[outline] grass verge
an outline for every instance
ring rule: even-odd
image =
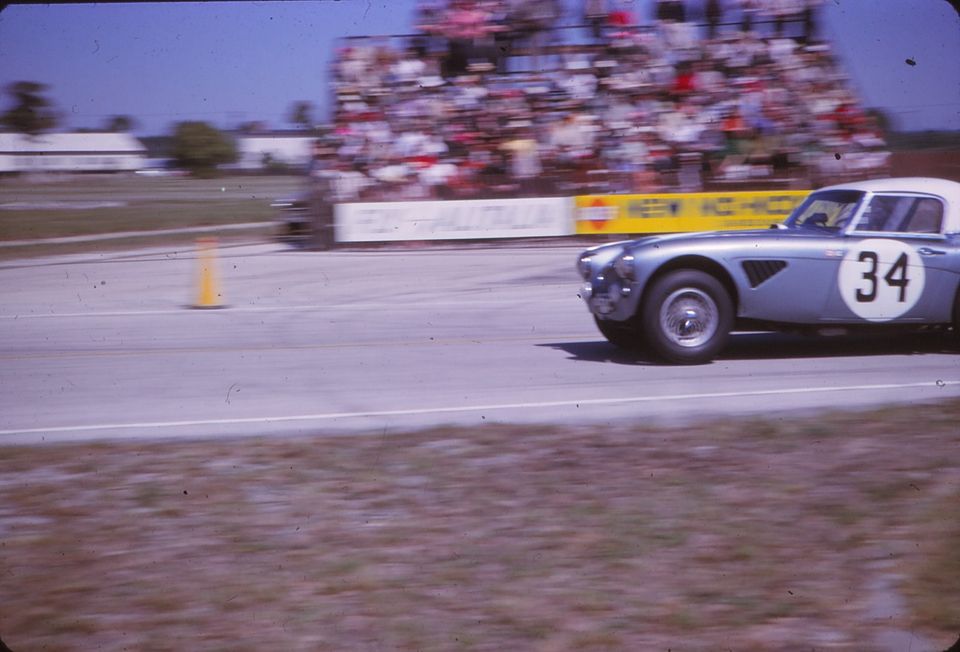
[[[269,205],[274,199],[296,193],[302,186],[302,179],[295,177],[264,177],[250,176],[209,179],[140,177],[135,175],[96,175],[53,177],[40,181],[24,178],[0,179],[0,241],[107,234],[124,231],[141,231],[218,225],[271,220],[274,210]]]
[[[0,636],[12,649],[277,650],[872,650],[891,629],[910,633],[944,650],[958,637],[960,584],[957,580],[960,400],[932,405],[786,420],[723,420],[675,429],[588,429],[497,426],[349,437],[3,447],[0,469]],[[877,604],[903,604],[887,614]]]

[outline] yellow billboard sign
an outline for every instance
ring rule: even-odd
[[[613,195],[587,195],[574,197],[576,228],[576,234],[615,234],[660,233],[763,228],[775,223],[782,222],[811,191],[786,190],[757,192],[722,192],[675,194]]]

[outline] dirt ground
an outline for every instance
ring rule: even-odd
[[[0,447],[0,638],[15,652],[38,650],[425,650],[738,650],[945,650],[960,637],[960,401],[879,411],[768,419],[707,421],[686,428],[528,428],[497,426],[341,437]]]

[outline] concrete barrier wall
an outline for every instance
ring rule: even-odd
[[[336,242],[369,242],[547,237],[574,235],[663,233],[761,228],[783,221],[810,191],[781,191],[611,195],[587,195],[565,198],[538,198],[450,201],[385,202],[340,204],[335,207]]]
[[[335,209],[336,242],[370,242],[424,240],[442,240],[564,236],[573,234],[573,200],[569,198],[521,198],[521,199],[363,203],[337,205]]]

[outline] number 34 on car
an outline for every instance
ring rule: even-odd
[[[602,245],[586,250],[578,259],[578,270],[584,281],[581,293],[601,333],[612,343],[627,350],[641,347],[669,362],[691,364],[708,362],[722,350],[732,330],[900,329],[951,329],[960,340],[960,183],[931,178],[902,178],[865,181],[828,187],[812,192],[783,223],[764,230],[662,235]]]

